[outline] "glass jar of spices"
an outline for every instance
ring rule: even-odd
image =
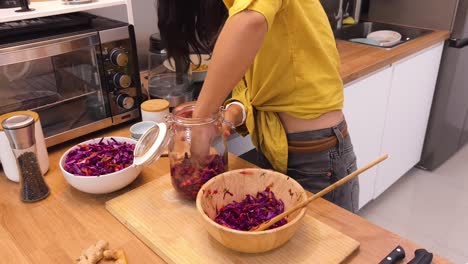
[[[2,126],[9,141],[14,154],[20,175],[20,196],[22,201],[27,202],[33,202],[41,200],[47,197],[50,191],[44,180],[38,160],[35,141],[34,118],[29,115],[18,115],[7,118],[2,122]]]

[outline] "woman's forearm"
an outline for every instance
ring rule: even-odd
[[[214,49],[207,76],[197,102],[196,109],[194,116],[199,117],[207,116],[217,112],[219,108],[223,103],[225,99],[235,86],[242,78],[252,63],[256,55],[262,44],[268,29],[266,20],[264,16],[254,11],[244,11],[228,19],[221,32]]]

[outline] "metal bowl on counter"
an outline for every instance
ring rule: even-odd
[[[302,186],[296,181],[288,176],[274,171],[261,169],[243,169],[225,172],[214,177],[203,185],[197,196],[196,203],[197,210],[207,231],[213,238],[224,246],[236,251],[248,253],[259,253],[269,251],[281,246],[294,236],[300,226],[307,209],[306,207],[293,213],[287,217],[287,223],[275,228],[262,231],[243,231],[230,228],[224,225],[219,224],[214,220],[222,209],[227,205],[233,203],[233,201],[240,202],[248,195],[255,197],[258,192],[262,192],[269,188],[276,198],[284,203],[284,211],[307,199],[306,193]]]
[[[139,176],[142,166],[135,166],[131,165],[118,171],[97,176],[83,176],[72,173],[66,170],[66,160],[70,152],[84,145],[91,144],[95,144],[104,140],[114,140],[120,143],[126,142],[135,145],[137,141],[129,138],[121,137],[108,137],[104,138],[97,138],[86,141],[76,145],[66,151],[60,159],[59,164],[60,169],[65,179],[70,185],[79,190],[86,193],[97,194],[103,194],[113,192],[123,188],[135,180]],[[84,162],[83,160],[78,162]]]

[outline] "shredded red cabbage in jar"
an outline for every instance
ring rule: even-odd
[[[180,163],[171,164],[171,176],[172,184],[177,191],[185,197],[192,200],[195,200],[199,190],[205,182],[217,175],[225,172],[227,163],[224,156],[214,154],[207,157],[206,165],[200,168],[196,163],[189,158],[186,152],[184,158]]]
[[[135,144],[124,142],[119,142],[113,138],[106,140],[103,137],[98,143],[88,144],[81,144],[76,148],[70,151],[66,157],[64,169],[71,174],[82,176],[99,176],[119,171],[130,166],[133,162]]]
[[[215,222],[229,228],[243,231],[247,231],[263,223],[284,212],[284,204],[281,199],[277,199],[268,186],[264,191],[257,193],[255,197],[251,195],[247,195],[241,202],[234,201],[226,205],[217,212],[217,216],[215,218]],[[287,219],[282,219],[268,229],[273,229],[281,226],[287,223]]]

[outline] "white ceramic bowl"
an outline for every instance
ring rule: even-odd
[[[205,67],[203,65],[207,66],[205,68],[207,69],[199,69],[195,68],[199,61],[199,59],[197,55],[192,54],[191,56],[190,54],[190,58],[193,63],[191,66],[192,68],[192,81],[195,82],[200,82],[204,81],[205,78],[207,73],[210,62],[210,56],[205,54],[201,54],[201,67]]]
[[[139,140],[144,133],[149,129],[157,124],[156,122],[150,121],[144,121],[136,123],[130,127],[130,132],[132,139],[137,140]]]
[[[192,79],[193,82],[200,82],[204,81],[205,78],[207,73],[210,62],[210,55],[205,54],[201,54],[201,59],[200,68],[195,67],[199,64],[199,59],[198,55],[194,54],[190,54],[190,60],[192,61],[191,65]],[[172,63],[169,62],[169,60],[165,60],[163,64],[166,68],[174,72],[174,68],[175,67],[171,66],[175,64],[171,59]]]
[[[134,166],[130,166],[117,172],[98,176],[78,176],[65,171],[64,166],[66,157],[71,150],[77,148],[77,144],[75,146],[67,150],[62,156],[59,162],[59,166],[66,181],[75,188],[83,192],[94,194],[103,194],[116,191],[128,185],[136,179],[141,171],[141,166],[136,167]],[[136,144],[137,142],[133,139],[122,137],[113,137],[116,141]],[[100,142],[101,138],[96,138],[80,143],[81,144],[87,144]],[[109,138],[111,137],[106,137],[105,140]]]
[[[370,39],[376,41],[380,43],[380,45],[385,47],[394,45],[400,42],[402,37],[403,36],[399,33],[395,31],[387,30],[382,30],[378,31],[374,31],[367,35],[367,39]]]

